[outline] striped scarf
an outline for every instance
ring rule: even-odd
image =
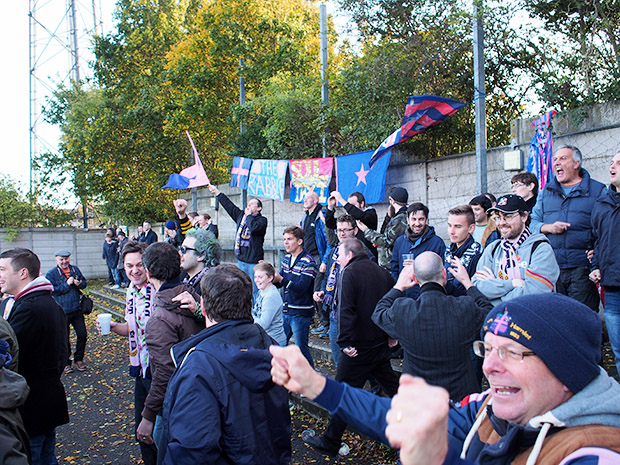
[[[518,263],[518,259],[517,250],[531,234],[531,232],[527,226],[525,228],[518,240],[514,242],[507,241],[506,239],[502,239],[500,243],[503,251],[503,256],[499,266],[498,277],[505,280],[514,279],[522,279],[521,272]]]

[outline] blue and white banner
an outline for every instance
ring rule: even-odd
[[[248,195],[270,198],[276,200],[283,201],[284,197],[285,180],[288,164],[286,160],[266,160],[261,159],[253,161],[250,171],[248,186]]]

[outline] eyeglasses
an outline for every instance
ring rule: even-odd
[[[191,250],[196,251],[196,249],[194,248],[188,247],[184,245],[182,245],[179,249],[179,250],[182,255],[186,254],[188,250]]]
[[[500,359],[506,361],[516,361],[523,362],[524,357],[535,355],[535,353],[531,351],[524,351],[506,346],[495,347],[484,341],[473,341],[473,352],[479,357],[484,358],[490,354],[494,348],[496,349]]]
[[[336,230],[338,234],[343,234],[354,230],[356,228],[349,228],[347,229],[338,229]]]
[[[512,184],[512,188],[516,188],[515,189],[520,187],[524,187],[526,185],[520,182],[516,182]]]
[[[496,223],[502,221],[508,222],[509,221],[515,218],[521,214],[518,212],[514,212],[516,213],[509,214],[493,213],[492,217]]]

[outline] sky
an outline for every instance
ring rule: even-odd
[[[0,173],[8,175],[19,183],[24,193],[28,191],[30,174],[29,101],[29,2],[25,0],[4,1],[0,10],[0,41],[3,45],[0,57],[1,62],[5,63],[4,72],[0,73],[0,88],[3,110],[0,114],[0,138],[3,142],[0,152]],[[67,44],[69,27],[65,16],[68,0],[37,0],[36,18],[47,29],[54,32],[60,40],[50,39],[51,34],[41,32],[36,39],[37,74],[42,81],[37,81],[37,99],[40,107],[45,104],[46,98],[59,82],[66,81],[71,65],[71,58],[62,44]],[[94,27],[92,8],[93,0],[76,0],[77,14],[77,28],[79,32],[79,46],[81,58],[81,78],[85,73],[89,75],[88,60],[92,59],[92,55],[88,49],[89,41],[86,31]],[[59,132],[57,128],[43,122],[36,127],[40,140],[39,153],[57,149]],[[112,15],[115,2],[111,0],[96,0],[97,19],[106,34],[114,28]],[[337,29],[342,30],[347,19],[336,13],[335,21]],[[334,1],[326,1],[328,14],[335,15]]]
[[[2,3],[0,19],[0,41],[3,45],[0,57],[3,63],[7,64],[0,76],[0,89],[4,111],[0,112],[0,137],[3,142],[0,154],[0,172],[18,181],[24,192],[28,190],[30,158],[29,115],[29,53],[29,2],[24,0]],[[38,107],[43,106],[52,89],[60,82],[66,81],[71,65],[71,58],[63,45],[67,45],[69,28],[65,13],[67,6],[67,0],[36,1],[37,7],[35,17],[41,25],[37,30],[38,35],[36,39],[37,75],[40,79],[36,85]],[[81,74],[88,73],[87,60],[91,59],[87,29],[95,28],[91,0],[76,0],[77,12],[76,16],[81,59]],[[44,122],[38,125],[37,133],[40,137],[39,152],[57,148],[59,130]],[[101,7],[96,7],[98,22],[103,21],[104,32],[112,28],[112,14],[113,2],[109,0],[101,0]],[[49,30],[49,34],[43,32],[43,27]],[[51,38],[54,33],[59,39]]]

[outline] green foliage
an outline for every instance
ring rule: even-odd
[[[539,95],[544,101],[558,109],[573,109],[589,104],[620,99],[620,1],[616,0],[524,0],[525,5],[532,15],[543,21],[548,34],[532,34],[524,53],[538,61],[538,66],[533,66],[530,70]]]
[[[25,196],[21,194],[20,189],[17,183],[9,177],[2,175],[0,178],[0,228],[4,228],[4,231],[7,235],[8,240],[14,240],[19,233],[18,228],[33,226],[46,227],[65,226],[69,225],[73,217],[73,215],[54,206],[49,204],[43,204],[36,200],[38,196],[37,193]]]

